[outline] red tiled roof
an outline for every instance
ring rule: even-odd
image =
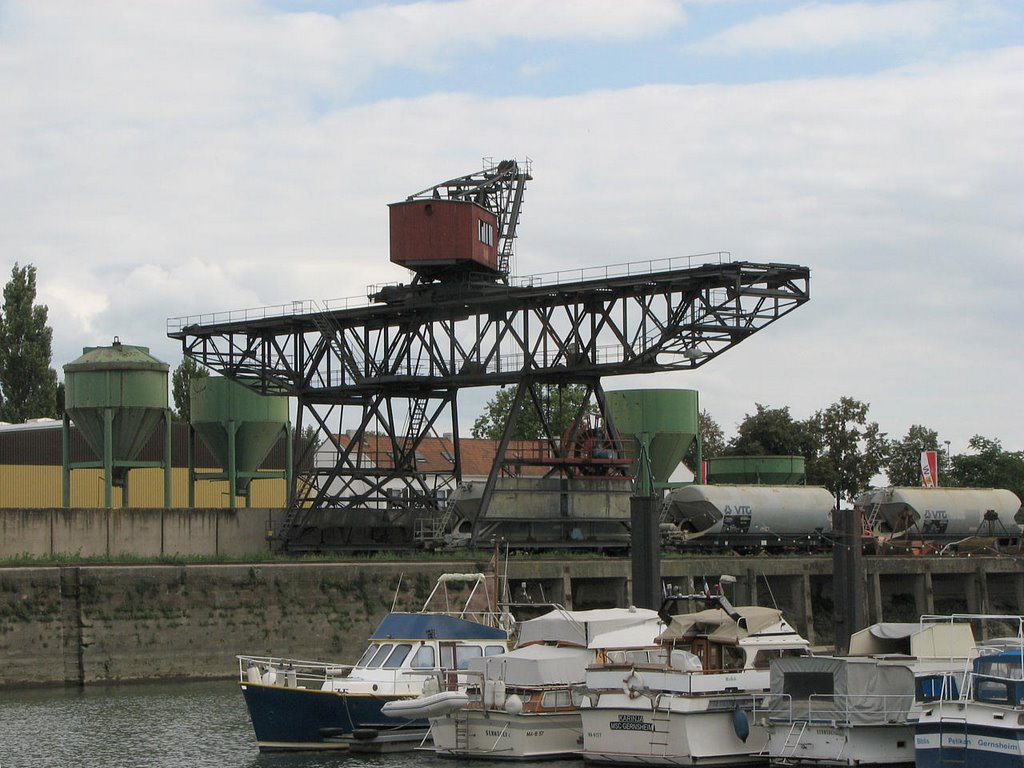
[[[487,439],[463,438],[460,442],[463,477],[486,477],[491,470],[500,441]],[[450,437],[424,437],[417,450],[417,471],[428,473],[446,473],[452,471],[454,459],[454,444]],[[368,433],[363,436],[363,455],[376,466],[393,466],[394,460],[391,441],[385,434]],[[511,457],[521,456],[525,458],[541,456],[546,446],[545,441],[537,440],[510,441],[506,454]],[[519,473],[525,476],[543,476],[548,470],[543,466],[524,466]],[[352,437],[348,435],[338,435],[341,446],[347,446]]]

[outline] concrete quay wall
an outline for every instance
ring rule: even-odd
[[[371,562],[228,565],[15,567],[0,570],[0,687],[46,684],[84,684],[152,679],[233,677],[237,671],[236,654],[276,655],[350,663],[358,657],[377,622],[393,605],[400,609],[419,609],[440,573],[480,570],[486,563],[469,559],[444,562]],[[914,621],[923,613],[961,612],[1019,614],[1024,603],[1024,559],[1008,557],[922,558],[874,557],[865,559],[870,621]],[[662,560],[663,581],[684,592],[699,591],[723,574],[735,575],[734,603],[776,605],[816,645],[832,642],[832,566],[830,557],[687,557]],[[596,558],[587,560],[517,559],[509,564],[512,598],[524,602],[557,602],[577,609],[627,605],[630,601],[630,562],[623,559]]]
[[[0,558],[25,556],[46,557],[62,554],[73,554],[83,557],[115,557],[128,554],[143,557],[175,556],[245,556],[269,551],[267,536],[284,513],[276,508],[211,509],[159,508],[109,509],[78,508],[0,509]]]

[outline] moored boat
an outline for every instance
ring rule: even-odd
[[[577,754],[582,746],[581,697],[579,688],[584,682],[586,669],[596,656],[612,648],[651,648],[662,627],[656,611],[632,608],[573,611],[557,608],[546,615],[521,623],[516,648],[505,655],[471,661],[469,672],[474,678],[469,704],[458,710],[431,719],[431,732],[435,751],[447,756],[511,760],[529,760],[567,757]]]
[[[658,638],[658,649],[640,653],[607,655],[602,662],[587,669],[587,694],[582,707],[584,742],[583,756],[588,762],[655,765],[737,765],[765,762],[766,731],[751,715],[769,692],[769,660],[808,652],[808,643],[783,617],[779,610],[755,606],[734,607],[721,593],[668,600],[661,610],[668,627]],[[702,599],[709,607],[695,613],[670,614],[682,599]]]
[[[915,725],[915,757],[918,768],[938,768],[952,765],[991,768],[1022,768],[1024,764],[1024,617],[975,616],[976,621],[997,621],[1014,628],[1016,635],[1000,643],[979,645],[979,656],[974,660],[959,699],[953,700],[936,700],[924,708]]]
[[[365,749],[415,748],[426,734],[429,724],[426,713],[389,715],[381,711],[386,702],[411,701],[422,694],[425,682],[442,677],[453,691],[465,686],[468,679],[465,672],[470,660],[504,653],[508,648],[508,619],[499,615],[487,592],[487,575],[477,574],[442,574],[420,612],[392,612],[386,615],[372,634],[367,648],[355,665],[246,655],[238,656],[240,685],[261,751],[346,749],[355,746]],[[462,609],[452,609],[449,591],[470,592],[460,603]],[[468,607],[482,599],[487,607],[473,612]],[[445,610],[431,610],[435,603],[444,603]]]
[[[769,736],[768,751],[772,764],[818,766],[911,765],[915,762],[913,725],[925,703],[958,694],[968,662],[977,652],[970,624],[925,617],[918,623],[879,623],[852,635],[849,656],[822,656],[782,659],[771,664],[771,700],[766,717]]]

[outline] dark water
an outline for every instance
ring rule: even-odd
[[[257,749],[242,697],[234,681],[61,689],[0,691],[0,768],[448,768],[457,768],[459,762],[422,752],[377,755],[260,753]],[[582,768],[582,761],[569,761],[517,764],[517,768]],[[474,761],[473,768],[508,768],[508,764]]]

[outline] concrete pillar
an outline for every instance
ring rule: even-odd
[[[924,613],[935,613],[935,592],[932,583],[932,571],[927,570],[922,574],[921,583],[925,598],[925,602],[921,612]]]
[[[869,575],[868,582],[869,589],[868,592],[868,614],[870,618],[870,623],[876,623],[884,621],[884,614],[882,604],[882,598],[880,582],[880,574],[876,572]]]
[[[563,598],[563,606],[571,611],[573,607],[572,580],[568,568],[563,570],[562,580]]]
[[[987,578],[984,568],[979,567],[976,572],[976,580],[978,592],[979,609],[978,612],[985,614],[992,612],[989,596]]]
[[[805,622],[805,631],[804,636],[812,645],[816,643],[812,602],[811,579],[809,573],[804,573],[801,581],[801,585],[803,596],[803,610]]]

